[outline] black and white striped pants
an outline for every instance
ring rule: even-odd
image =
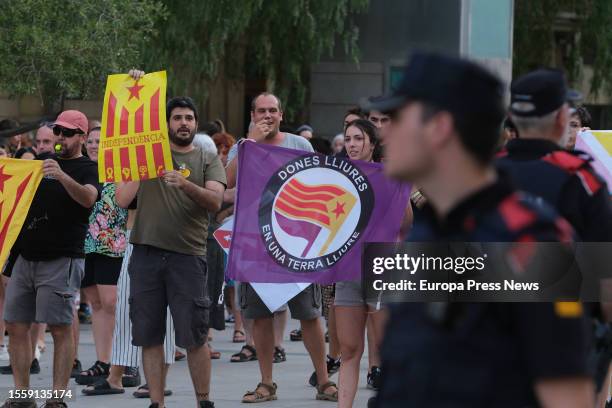
[[[131,244],[127,244],[125,253],[118,282],[117,284],[118,288],[114,330],[111,361],[111,365],[116,365],[132,367],[136,367],[140,366],[140,347],[132,345],[132,327],[129,315],[129,305],[130,281],[128,271],[129,262],[133,248]],[[169,309],[167,313],[166,332],[166,337],[164,342],[165,360],[166,364],[173,364],[175,353],[175,337],[174,326]],[[129,230],[126,238],[129,242]]]

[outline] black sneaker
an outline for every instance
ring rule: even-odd
[[[159,403],[151,403],[149,406],[149,408],[159,408]]]
[[[130,387],[138,387],[141,383],[141,379],[138,367],[126,367],[125,371],[122,377],[122,386],[127,388]]]
[[[30,369],[30,374],[39,374],[40,372],[40,367],[38,359],[34,359],[32,362]],[[0,366],[0,374],[7,375],[12,375],[13,373],[12,366],[10,365],[6,365],[8,366]]]
[[[73,368],[72,366],[71,374],[70,378],[75,378],[80,375],[80,374],[83,370],[82,371],[82,366],[80,360],[76,359],[75,359],[73,363]]]
[[[376,366],[373,366],[371,370],[372,371],[368,373],[367,378],[367,387],[370,389],[377,390],[380,386],[381,373],[382,373],[380,368]]]
[[[338,372],[341,364],[341,359],[339,358],[336,360],[332,358],[328,355],[327,358],[327,368],[328,376],[330,376]],[[318,384],[317,375],[316,377],[316,372],[313,372],[313,373],[308,381],[311,386],[316,387]]]
[[[370,397],[368,400],[367,404],[367,408],[375,408],[376,406],[376,397]]]
[[[200,401],[199,404],[200,408],[214,408],[214,404],[212,401],[204,400],[205,401]]]

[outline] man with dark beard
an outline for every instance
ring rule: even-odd
[[[137,195],[138,210],[130,238],[133,250],[128,271],[131,279],[130,300],[133,344],[143,348],[143,368],[150,392],[152,408],[164,408],[165,368],[163,347],[166,323],[166,312],[168,305],[175,325],[176,345],[187,349],[188,363],[198,406],[204,408],[215,407],[209,399],[211,367],[209,349],[206,344],[209,325],[208,315],[211,302],[207,294],[206,244],[208,225],[208,213],[219,211],[226,182],[225,171],[216,154],[206,152],[192,143],[197,129],[197,112],[193,101],[186,97],[176,97],[168,101],[166,111],[174,171],[164,171],[160,178],[118,185],[116,196],[118,205],[126,208]],[[131,75],[137,81],[144,73],[132,70]]]

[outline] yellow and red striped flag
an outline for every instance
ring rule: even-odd
[[[0,158],[0,268],[2,268],[20,232],[39,184],[42,179],[42,166],[43,162],[38,160],[24,160],[18,159]]]
[[[167,129],[165,108],[166,90],[166,71],[161,71],[148,74],[136,81],[126,74],[108,75],[102,118],[98,165],[100,182],[115,182],[144,180],[158,177],[163,170],[173,170]]]

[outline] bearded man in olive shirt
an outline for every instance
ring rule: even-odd
[[[166,110],[174,170],[165,172],[161,178],[139,182],[130,182],[118,186],[116,196],[118,204],[126,207],[137,196],[139,209],[130,239],[134,247],[128,271],[131,279],[130,296],[133,345],[143,347],[143,367],[150,392],[152,407],[163,408],[165,383],[163,342],[165,335],[166,310],[168,305],[175,323],[176,345],[187,349],[188,363],[199,408],[211,408],[215,406],[209,399],[211,365],[209,349],[206,344],[208,333],[210,300],[207,293],[206,243],[209,211],[214,213],[220,210],[226,182],[224,169],[218,157],[192,144],[197,127],[197,112],[191,98],[179,97],[169,100]],[[143,75],[141,71],[131,72],[134,80]]]

